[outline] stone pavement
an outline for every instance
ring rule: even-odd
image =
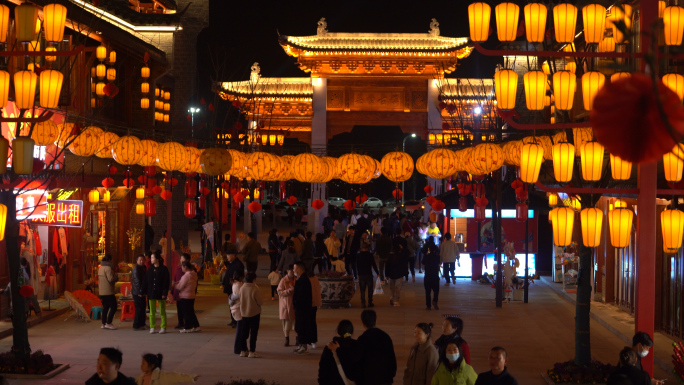
[[[226,297],[217,286],[202,285],[196,303],[203,332],[192,334],[171,333],[163,335],[131,330],[131,322],[115,323],[119,331],[101,330],[99,321],[87,323],[58,317],[30,328],[29,333],[33,350],[41,349],[53,356],[57,363],[71,363],[71,368],[49,381],[14,381],[10,383],[82,384],[94,371],[99,348],[105,346],[118,346],[124,353],[122,372],[130,376],[137,376],[140,372],[141,353],[164,353],[164,369],[202,375],[198,383],[211,384],[236,378],[262,378],[282,384],[315,384],[322,345],[331,339],[338,321],[347,318],[355,324],[355,338],[362,332],[359,295],[355,296],[349,309],[323,309],[318,312],[319,345],[309,356],[294,356],[291,347],[284,347],[278,314],[277,301],[271,301],[269,283],[265,280],[268,255],[260,257],[259,284],[264,300],[257,350],[264,357],[259,359],[240,358],[232,353],[235,330],[226,326],[229,319]],[[405,283],[400,307],[390,307],[387,294],[375,297],[378,327],[388,332],[393,339],[399,367],[394,383],[401,384],[408,353],[413,341],[413,328],[419,322],[431,322],[435,324],[433,340],[439,335],[443,314],[457,314],[465,320],[464,337],[469,343],[474,368],[478,372],[486,371],[488,350],[495,345],[503,345],[509,352],[509,370],[521,384],[543,384],[540,374],[557,362],[569,360],[574,356],[574,307],[543,283],[531,285],[529,305],[518,302],[505,303],[502,309],[495,308],[493,288],[467,280],[458,280],[456,285],[445,287],[443,281],[440,292],[440,310],[425,311],[422,275],[418,275],[415,283]],[[616,363],[618,352],[626,343],[592,319],[592,352],[595,359]],[[0,351],[7,351],[11,346],[11,337],[0,340]],[[176,322],[175,310],[172,305],[169,314],[169,327],[171,331]],[[655,377],[673,377],[658,368]]]

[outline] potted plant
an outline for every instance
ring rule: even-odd
[[[325,308],[335,308],[350,307],[350,301],[356,291],[355,283],[352,276],[342,272],[331,271],[327,271],[316,275],[321,285],[322,307]]]

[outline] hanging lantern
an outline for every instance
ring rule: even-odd
[[[678,182],[682,180],[682,175],[684,167],[684,144],[677,144],[671,151],[663,156],[664,173],[665,179],[669,182]]]
[[[458,208],[460,212],[466,212],[467,210],[467,199],[464,197],[460,197],[458,203]]]
[[[196,201],[193,199],[186,199],[184,203],[184,216],[189,219],[195,218],[196,214]]]
[[[145,207],[143,203],[140,203],[136,204],[136,214],[141,215],[143,215],[145,212]]]
[[[490,173],[502,167],[504,162],[504,158],[502,150],[498,144],[488,143],[481,143],[471,150],[472,156],[467,158],[471,161],[472,168],[479,170],[484,174]]]
[[[684,8],[677,6],[670,6],[665,8],[663,12],[664,34],[665,44],[677,46],[682,44],[684,29]]]
[[[66,20],[67,10],[63,5],[57,4],[48,4],[43,7],[43,23],[45,40],[51,42],[60,42],[63,40],[64,28]]]
[[[102,64],[99,64],[95,67],[96,71],[96,76],[98,79],[102,79],[106,77],[107,71],[106,65]]]
[[[149,78],[150,76],[150,68],[147,66],[145,66],[141,68],[141,77],[145,79]]]
[[[539,173],[543,160],[544,150],[541,145],[534,143],[528,143],[523,145],[521,150],[520,171],[521,180],[526,183],[536,183],[538,179]]]
[[[8,100],[10,85],[10,74],[6,71],[0,70],[0,109],[4,109],[7,104]],[[2,9],[0,7],[0,12]]]
[[[570,62],[566,63],[564,67],[564,70],[568,71],[574,74],[576,73],[577,64],[573,61]]]
[[[663,18],[665,8],[668,6],[667,1],[661,0],[659,0],[658,3],[658,12],[659,18]]]
[[[8,162],[9,154],[9,141],[5,138],[1,136],[0,137],[0,175],[5,174],[7,170],[6,166]]]
[[[684,100],[684,76],[674,73],[663,75],[662,80],[664,84],[678,95],[680,101]]]
[[[632,167],[632,163],[622,159],[620,157],[610,154],[611,174],[613,179],[618,180],[628,180],[631,176]]]
[[[570,245],[572,241],[572,237],[575,212],[570,208],[564,207],[553,208],[549,213],[549,217],[552,223],[554,238],[554,244],[557,246],[564,247]]]
[[[149,93],[149,84],[148,82],[144,82],[142,83],[141,84],[141,92],[146,94]]]
[[[314,182],[316,178],[322,171],[322,167],[320,158],[313,154],[307,153],[303,153],[294,157],[291,163],[291,167],[293,172],[292,175],[297,181],[310,183]]]
[[[259,212],[262,208],[262,206],[259,202],[255,201],[253,201],[247,205],[250,212],[255,213]]]
[[[9,27],[10,9],[5,5],[0,5],[0,43],[5,43],[7,39],[8,27]]]
[[[272,154],[264,152],[254,152],[246,156],[245,164],[247,168],[247,175],[244,177],[250,177],[255,180],[264,181],[274,181],[278,177],[277,172],[281,165],[280,164],[278,159]],[[315,178],[321,170],[317,169],[318,172],[308,177]]]
[[[547,10],[546,6],[540,3],[530,3],[524,7],[526,38],[529,43],[538,43],[543,42],[545,35],[546,23],[548,10]]]
[[[603,217],[603,212],[597,208],[586,208],[581,210],[580,214],[582,234],[583,244],[587,247],[598,247],[600,243]]]
[[[25,137],[17,137],[12,143],[12,165],[13,169],[16,174],[24,175],[33,173],[33,154],[35,143],[33,139]]]
[[[434,179],[443,179],[457,172],[459,168],[459,158],[455,151],[444,148],[438,148],[428,152],[424,161],[424,165],[427,175]]]
[[[167,91],[166,93],[165,91],[163,96],[165,100],[170,100],[170,92]]]
[[[470,34],[470,37],[473,42],[483,42],[487,40],[489,35],[489,29],[491,13],[491,7],[487,4],[483,2],[477,2],[469,5],[468,10]]]
[[[477,203],[474,207],[474,220],[477,222],[483,222],[486,218],[486,206],[482,205],[477,205]]]
[[[550,66],[547,60],[542,63],[542,72],[547,76],[551,74],[550,70]]]
[[[402,182],[410,179],[413,174],[414,166],[413,160],[411,156],[404,152],[391,152],[382,157],[381,164],[381,172],[387,179],[393,182]]]
[[[109,190],[106,190],[104,194],[103,195],[103,202],[105,203],[109,203],[111,198],[111,195]]]
[[[170,103],[164,103],[163,106],[164,111],[170,111]]]
[[[582,11],[585,43],[600,43],[603,39],[605,28],[606,12],[606,8],[599,4],[590,4],[583,7]]]
[[[144,199],[145,197],[145,189],[144,187],[140,187],[136,189],[135,192],[136,199]]]
[[[528,218],[528,205],[525,203],[517,203],[516,206],[516,220],[520,222],[525,222]]]
[[[554,194],[550,194],[548,197],[548,202],[550,207],[556,207],[558,204],[558,195]]]
[[[119,136],[117,134],[110,132],[104,132],[98,137],[98,142],[97,149],[94,155],[100,158],[112,158],[112,153],[113,145],[119,140]]]
[[[15,7],[14,10],[15,17],[14,22],[16,29],[16,40],[19,42],[26,42],[35,41],[37,36],[36,36],[39,31],[35,30],[38,23],[38,8],[29,3],[24,3]]]
[[[141,98],[140,105],[141,109],[148,109],[150,104],[149,102],[149,98]]]
[[[631,76],[631,73],[627,72],[617,72],[613,74],[612,74],[610,78],[611,83],[623,78],[627,78]]]
[[[186,162],[183,166],[179,171],[184,173],[189,174],[202,171],[201,167],[200,158],[204,151],[205,150],[200,150],[195,147],[191,146],[186,146],[185,148],[187,156]],[[224,148],[223,151],[227,151]]]
[[[597,142],[588,142],[580,149],[582,176],[582,178],[587,181],[596,181],[600,180],[602,173],[604,153],[604,147]]]
[[[544,108],[544,97],[546,96],[547,76],[541,71],[529,71],[524,74],[524,82],[526,105],[528,110],[534,111],[543,110]]]
[[[166,124],[167,123],[170,121],[170,117],[169,114],[163,114],[163,120]]]
[[[106,77],[109,82],[112,82],[116,80],[116,69],[114,68],[108,68],[106,72]]]
[[[184,190],[185,196],[188,198],[194,198],[197,194],[197,184],[195,180],[193,179],[188,179],[185,181]]]
[[[572,144],[565,142],[555,144],[552,148],[554,175],[556,180],[562,183],[569,182],[572,178],[575,156],[575,148]]]
[[[98,203],[100,199],[100,198],[98,190],[94,189],[88,193],[88,201],[91,203]]]
[[[573,106],[575,90],[576,90],[576,75],[569,71],[562,70],[553,74],[553,84],[554,94],[556,98],[556,102],[555,104],[557,109],[562,111],[571,110]],[[562,5],[570,5],[568,4],[559,4],[556,8]]]
[[[106,84],[103,82],[97,82],[96,85],[96,95],[101,98],[105,96],[105,88]]]
[[[232,159],[230,154],[226,149],[220,148],[208,148],[200,156],[200,163],[203,173],[212,176],[222,175],[226,173],[231,169],[232,163]]]
[[[103,131],[99,127],[93,126],[89,126],[82,130],[71,142],[68,147],[71,152],[76,155],[85,157],[93,155],[97,151],[100,137]]]
[[[613,207],[616,208],[626,208],[627,206],[627,205],[626,201],[618,199],[613,203]]]
[[[515,104],[517,91],[518,75],[515,71],[508,69],[507,69],[496,72],[494,78],[497,103],[498,108],[505,110],[515,109]]]
[[[145,198],[144,203],[144,214],[149,217],[156,215],[156,202],[154,198]]]
[[[682,240],[684,232],[684,214],[682,211],[676,210],[666,210],[662,211],[660,216],[661,220],[663,243],[663,248],[670,250],[678,250],[682,245]]]
[[[518,26],[519,14],[520,13],[519,6],[513,3],[505,2],[495,6],[495,12],[497,28],[497,34],[499,41],[514,41],[516,38]]]
[[[619,208],[615,207],[608,215],[611,243],[613,247],[619,248],[628,246],[630,242],[630,237],[632,228],[633,212],[626,208]]]
[[[137,162],[139,166],[147,167],[151,167],[155,166],[156,162],[159,144],[153,140],[139,140],[142,147],[141,154],[141,159]]]
[[[184,146],[176,142],[166,142],[158,146],[157,160],[159,167],[167,171],[175,171],[180,170],[187,160],[187,153],[185,150]]]
[[[555,38],[558,43],[572,43],[575,38],[577,15],[577,9],[574,5],[566,3],[562,3],[553,8]]]
[[[96,56],[98,60],[103,61],[107,58],[107,48],[103,45],[101,45],[96,48]]]
[[[590,111],[593,105],[593,100],[597,93],[603,86],[605,82],[605,76],[601,73],[597,71],[587,71],[582,76],[582,87],[584,107],[585,110]]]
[[[57,60],[57,56],[46,55],[45,58],[45,60],[49,62],[53,62]],[[55,52],[57,51],[56,47],[50,46],[48,47],[46,47],[45,51],[50,52]]]
[[[34,104],[35,94],[37,82],[37,76],[34,72],[28,71],[17,71],[14,75],[15,103],[18,109],[28,109],[33,108]],[[18,8],[26,4],[22,4],[16,8]]]

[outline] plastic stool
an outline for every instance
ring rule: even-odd
[[[91,318],[93,320],[98,320],[100,317],[102,313],[103,309],[103,307],[99,306],[92,306],[90,310]]]
[[[134,302],[132,301],[122,301],[121,310],[121,314],[120,321],[124,321],[128,319],[134,320],[135,310]]]

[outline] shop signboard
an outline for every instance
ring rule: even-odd
[[[45,205],[41,206],[42,213],[38,213],[33,219],[34,224],[38,225],[62,227],[82,227],[83,211],[83,201],[79,200],[57,200],[53,201],[48,201]]]

